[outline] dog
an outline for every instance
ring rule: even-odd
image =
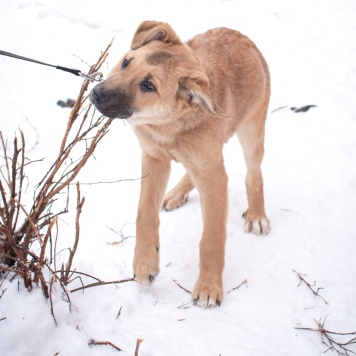
[[[211,308],[221,304],[223,296],[222,278],[224,263],[228,201],[228,178],[224,168],[223,145],[236,133],[242,146],[247,169],[246,184],[248,207],[243,215],[246,232],[267,235],[271,227],[264,208],[263,180],[260,168],[264,153],[265,124],[270,95],[270,75],[265,59],[252,41],[241,33],[228,28],[217,28],[198,35],[186,43],[182,42],[169,24],[155,21],[145,21],[137,29],[133,37],[130,51],[113,67],[106,80],[96,85],[90,93],[90,99],[100,113],[108,117],[126,119],[131,125],[138,138],[142,148],[142,173],[141,190],[137,213],[136,230],[137,235],[133,265],[135,278],[142,283],[151,284],[159,271],[159,213],[162,208],[169,211],[177,208],[186,202],[190,191],[195,187],[199,191],[203,222],[203,230],[200,246],[199,276],[192,293],[193,302],[203,308]],[[182,163],[187,172],[176,186],[165,195],[170,172],[171,159]]]

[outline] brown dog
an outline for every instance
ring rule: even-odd
[[[224,28],[214,29],[195,37],[187,43],[183,43],[168,24],[154,21],[146,21],[139,26],[133,38],[131,49],[113,69],[106,80],[96,86],[90,94],[91,101],[102,114],[112,118],[127,119],[137,135],[142,147],[142,175],[141,192],[137,217],[137,238],[133,266],[136,280],[149,284],[159,272],[159,212],[162,208],[172,210],[185,203],[189,192],[195,187],[199,190],[204,226],[200,246],[200,274],[192,295],[193,299],[200,307],[213,307],[220,304],[223,296],[222,279],[226,233],[227,207],[227,179],[222,151],[224,143],[236,132],[242,146],[247,167],[246,186],[249,207],[244,214],[246,233],[267,234],[271,228],[264,209],[263,184],[260,168],[264,152],[264,139],[265,123],[270,94],[270,80],[267,64],[258,49],[247,37],[236,31]],[[182,163],[187,172],[178,185],[164,196],[170,172],[170,163],[172,159]]]

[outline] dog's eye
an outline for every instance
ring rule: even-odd
[[[156,91],[156,87],[155,86],[152,82],[148,80],[144,80],[141,84],[140,86],[142,91],[147,92],[151,92]]]
[[[121,68],[123,69],[127,68],[130,62],[131,61],[125,58],[122,63]]]

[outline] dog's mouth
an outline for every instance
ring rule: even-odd
[[[96,108],[99,112],[105,116],[112,118],[127,119],[132,116],[135,111],[133,104],[132,96],[126,94],[123,90],[119,88],[111,89],[106,89],[104,85],[102,85],[106,83],[101,83],[96,86],[93,89],[90,93],[89,98],[91,102]]]

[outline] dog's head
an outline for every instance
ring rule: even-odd
[[[158,125],[170,122],[184,115],[190,111],[202,108],[213,115],[217,115],[214,108],[209,89],[209,81],[203,70],[200,62],[194,54],[179,38],[168,24],[152,21],[146,21],[139,26],[133,38],[130,50],[111,71],[106,80],[96,85],[90,94],[90,100],[102,114],[111,118],[118,118],[127,119],[132,125],[140,125],[145,124]]]

